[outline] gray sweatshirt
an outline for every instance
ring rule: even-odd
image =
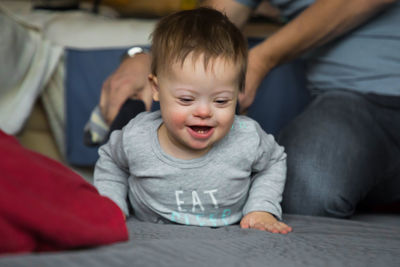
[[[213,146],[207,154],[199,158],[188,160],[177,159],[163,152],[158,140],[157,131],[162,122],[161,113],[157,111],[151,113],[145,111],[132,120],[121,130],[114,131],[111,135],[109,142],[99,149],[100,158],[96,164],[94,174],[94,184],[101,194],[110,198],[128,215],[132,209],[136,217],[142,220],[161,223],[166,222],[173,222],[181,224],[203,226],[223,226],[239,222],[243,215],[253,211],[266,211],[281,219],[281,209],[280,205],[286,177],[286,155],[283,148],[276,143],[272,135],[266,134],[254,120],[244,116],[236,116],[232,128],[226,136]]]

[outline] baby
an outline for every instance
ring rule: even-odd
[[[108,142],[99,149],[100,158],[96,164],[93,181],[101,194],[110,197],[122,210],[127,217],[132,211],[138,219],[153,222],[215,227],[240,223],[242,228],[252,228],[285,234],[291,231],[291,227],[280,221],[282,212],[280,205],[286,177],[286,155],[271,135],[266,134],[257,123],[248,117],[234,115],[239,92],[244,88],[247,57],[247,44],[241,32],[220,12],[207,8],[179,12],[162,18],[152,34],[152,74],[148,77],[153,91],[153,99],[160,102],[160,110],[155,112],[143,112],[130,121],[122,130],[117,130],[112,133]]]

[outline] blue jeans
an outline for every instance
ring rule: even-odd
[[[359,203],[363,201],[373,204],[400,201],[400,97],[385,97],[374,95],[366,95],[345,91],[326,91],[317,95],[303,112],[290,122],[279,135],[278,142],[285,147],[288,157],[288,173],[282,206],[285,213],[327,216],[345,218],[351,216]]]

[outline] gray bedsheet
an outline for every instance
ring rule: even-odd
[[[54,267],[85,266],[107,267],[112,266],[219,266],[281,266],[351,266],[396,267],[400,266],[400,215],[397,225],[393,223],[389,224],[293,215],[285,215],[284,220],[295,229],[288,235],[273,234],[256,230],[245,230],[236,225],[219,228],[203,228],[190,226],[153,224],[138,221],[133,218],[127,222],[130,233],[130,241],[123,243],[100,247],[66,252],[31,254],[4,257],[0,258],[0,266],[16,267],[21,266],[50,266]]]

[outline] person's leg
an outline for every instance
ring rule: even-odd
[[[371,104],[360,95],[343,91],[325,92],[316,97],[306,110],[291,122],[280,134],[278,142],[285,147],[288,157],[288,175],[282,203],[284,212],[289,213],[326,216],[339,217],[343,218],[351,216],[354,212],[358,203],[364,198],[369,190],[375,185],[376,179],[387,164],[387,144],[384,140],[384,134],[371,115]]]

